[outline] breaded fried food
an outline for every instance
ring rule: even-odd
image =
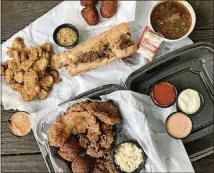
[[[37,99],[43,100],[48,96],[53,85],[60,82],[60,79],[58,71],[48,66],[50,65],[50,56],[52,49],[51,45],[49,43],[45,43],[41,46],[26,48],[23,41],[21,38],[17,37],[12,43],[12,48],[8,48],[7,55],[13,60],[7,60],[1,67],[1,75],[6,77],[6,83],[10,84],[12,89],[19,92],[21,96],[24,101],[31,101]]]
[[[13,58],[16,62],[16,63],[20,65],[21,61],[21,58],[20,54],[17,49],[11,48],[9,48],[7,52],[7,55],[11,58]]]
[[[14,78],[17,83],[22,84],[24,80],[24,73],[21,71],[17,72],[14,73]]]
[[[12,83],[11,86],[14,91],[21,92],[23,85],[16,83]]]
[[[43,100],[48,96],[49,92],[49,90],[41,89],[40,90],[37,94],[37,98],[41,100]]]
[[[69,108],[68,113],[73,112],[78,112],[87,111],[86,106],[87,108],[88,102],[82,102],[80,103],[74,104],[73,106]]]
[[[25,46],[23,40],[19,37],[15,38],[12,42],[12,48],[17,49],[23,49]]]
[[[88,24],[89,25],[95,25],[99,23],[99,15],[97,10],[96,7],[92,6],[88,6],[88,7],[83,8],[81,12],[81,14],[84,19]]]
[[[82,134],[80,134],[79,139],[79,145],[83,148],[87,149],[90,143],[90,142],[87,136]]]
[[[8,68],[5,72],[5,75],[6,83],[10,84],[8,83],[12,83],[12,82],[14,79],[14,73],[9,69]]]
[[[88,104],[87,109],[89,111],[96,117],[100,120],[107,125],[115,125],[119,123],[120,123],[121,119],[120,112],[118,108],[111,103],[109,102],[92,102]]]
[[[0,65],[0,74],[1,76],[5,76],[5,67],[2,65]]]
[[[114,16],[117,11],[118,1],[116,0],[102,0],[100,11],[102,16],[105,18],[110,18]]]
[[[40,90],[40,87],[37,85],[24,85],[21,90],[20,92],[23,100],[27,102],[31,101],[36,98],[36,97]]]
[[[109,161],[105,160],[104,161],[104,166],[107,170],[108,173],[119,173],[119,172],[115,167],[113,164],[112,160],[107,160]]]
[[[63,116],[60,116],[52,125],[50,129],[48,134],[49,140],[50,147],[51,146],[59,147],[61,146],[65,143],[70,136],[71,132],[70,128],[66,126],[68,125],[63,121]]]
[[[38,81],[38,77],[37,73],[33,70],[31,70],[24,73],[23,81],[24,79],[24,84],[27,85],[36,85],[37,81]]]
[[[24,60],[21,64],[20,68],[24,71],[28,71],[31,67],[33,65],[33,61],[28,59],[26,60]]]
[[[91,172],[92,173],[106,173],[107,171],[106,167],[105,169],[104,161],[100,159],[96,159],[95,165]]]
[[[44,76],[44,77],[40,79],[39,83],[40,83],[41,88],[49,90],[47,89],[50,88],[54,83],[52,76]]]
[[[105,150],[104,148],[100,147],[99,143],[95,141],[91,141],[93,142],[90,142],[90,144],[87,149],[87,154],[91,156],[92,157],[99,158],[104,156]]]
[[[16,61],[17,60],[7,60],[6,63],[7,64],[7,68],[14,72],[18,69],[18,65]]]
[[[35,68],[37,72],[37,70],[44,71],[46,69],[49,63],[48,59],[44,58],[41,58],[35,62],[34,65],[34,70]]]
[[[47,67],[45,71],[46,71],[46,73],[50,75],[51,77],[52,75],[53,81],[55,84],[56,84],[60,82],[60,79],[59,72],[55,69],[51,67]]]
[[[81,152],[81,148],[78,143],[78,140],[74,138],[68,141],[60,147],[59,151],[58,152],[59,155],[64,159],[71,162],[77,157],[78,157],[80,152]]]
[[[71,166],[73,173],[89,173],[91,168],[94,166],[94,162],[93,158],[92,158],[88,156],[83,156],[85,157],[78,156],[80,157],[76,157],[73,161]]]
[[[95,125],[96,123],[96,118],[93,116],[92,116],[86,112],[75,112],[71,113],[66,115],[68,116],[65,116],[65,118],[71,128],[71,130],[72,134],[76,135],[77,134],[82,134],[86,132],[89,128],[90,127]]]
[[[35,61],[38,60],[39,56],[38,58],[37,49],[36,47],[30,47],[28,50],[28,56],[31,61]]]
[[[74,134],[74,135],[78,134],[82,134],[86,133],[86,132],[92,124],[96,124],[96,120],[94,116],[92,116],[86,112],[72,112],[60,117],[60,119],[57,119],[51,127],[50,130],[49,135],[50,145],[55,146],[60,146],[69,138],[70,134]]]
[[[99,135],[101,134],[100,130],[99,123],[94,124],[90,125],[90,126],[88,130],[87,136],[90,141],[98,141],[99,139]]]
[[[91,6],[95,6],[98,0],[80,0],[80,4],[85,7]]]
[[[50,61],[50,65],[55,68],[57,69],[61,67],[61,60],[59,55],[55,54],[51,57]]]
[[[106,148],[108,148],[106,149],[110,148],[114,140],[114,137],[115,135],[113,131],[108,131],[107,133],[103,134],[100,136],[100,140],[99,143],[101,147]]]
[[[104,124],[105,123],[100,123],[100,128],[101,132],[105,134],[108,133],[108,132],[113,130],[113,126]]]
[[[20,59],[22,63],[23,61],[28,59],[28,53],[26,49],[24,49],[24,50],[20,52]]]
[[[48,53],[50,53],[52,51],[52,47],[49,43],[45,43],[41,46],[42,48],[42,49]]]

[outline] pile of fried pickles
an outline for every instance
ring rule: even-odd
[[[57,70],[50,66],[49,62],[52,55],[52,49],[51,44],[45,43],[41,46],[35,47],[31,47],[27,48],[21,38],[18,37],[13,40],[11,48],[8,48],[7,54],[11,59],[6,61],[5,63],[1,65],[1,75],[5,77],[5,81],[12,87],[12,89],[20,93],[23,100],[27,102],[37,99],[43,100],[48,96],[51,90],[52,86],[60,81],[59,74]]]

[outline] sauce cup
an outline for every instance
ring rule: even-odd
[[[195,26],[196,21],[196,17],[195,12],[191,5],[186,1],[175,1],[178,2],[182,3],[186,8],[187,8],[191,15],[192,19],[192,21],[191,26],[189,30],[185,35],[178,39],[170,39],[164,38],[164,41],[167,42],[174,42],[179,41],[189,36],[189,35],[193,30]],[[155,31],[153,27],[152,28],[151,19],[151,15],[153,11],[156,6],[163,2],[164,1],[158,1],[154,3],[149,12],[148,19],[148,23],[150,28],[154,31]]]
[[[54,30],[53,37],[53,39],[56,44],[61,47],[68,48],[72,48],[76,46],[78,42],[79,35],[79,31],[78,30],[74,25],[67,23],[60,25]],[[77,36],[77,40],[75,42],[68,46],[63,46],[58,43],[57,38],[57,33],[58,33],[60,29],[61,29],[63,28],[70,28],[75,32]]]

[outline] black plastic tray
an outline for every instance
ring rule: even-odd
[[[213,107],[214,103],[213,82],[213,54],[214,52],[212,44],[204,43],[198,43],[188,46],[167,54],[137,70],[129,76],[126,82],[126,87],[130,90],[144,94],[150,95],[149,94],[152,85],[156,82],[161,81],[168,81],[174,84],[179,92],[183,90],[188,88],[192,88],[200,91],[204,98],[205,102],[204,106],[201,112],[195,115],[190,116],[193,122],[193,129],[192,133],[188,137],[183,140],[183,142],[191,160],[194,161],[213,153],[213,122]]]
[[[71,98],[64,102],[58,105],[60,106],[65,104],[71,101],[76,100],[82,98],[98,99],[100,97],[98,96],[109,94],[112,92],[119,90],[123,90],[125,89],[121,86],[116,84],[107,84],[109,85],[104,85],[100,87],[96,88],[93,89],[81,94],[76,96],[76,97]]]

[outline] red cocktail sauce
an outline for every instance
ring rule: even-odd
[[[157,83],[152,89],[151,96],[153,101],[158,105],[162,107],[166,107],[171,105],[175,102],[176,98],[176,91],[175,87],[171,84],[167,82],[159,82],[161,83]]]

